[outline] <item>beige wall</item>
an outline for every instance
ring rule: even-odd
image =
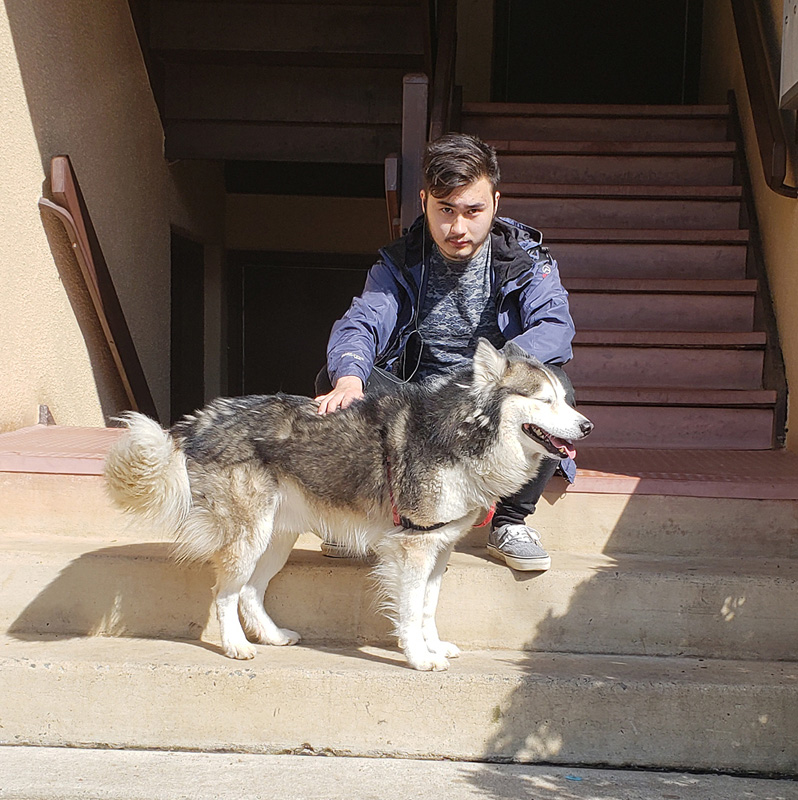
[[[751,170],[757,213],[761,229],[766,264],[772,293],[786,369],[788,386],[798,386],[798,262],[798,200],[781,197],[765,186],[745,85],[729,0],[704,0],[704,36],[702,62],[701,101],[711,103],[725,103],[727,89],[733,88],[736,94],[745,136],[747,161]],[[768,0],[760,5],[769,16],[765,20],[765,28],[772,37],[779,37],[782,0]],[[792,391],[788,406],[788,424],[798,418],[798,392]],[[788,449],[798,450],[798,425],[793,424],[787,439]]]
[[[70,154],[161,416],[169,412],[169,271],[170,223],[205,242],[222,242],[223,188],[220,166],[203,163],[167,165],[163,157],[163,133],[127,5],[123,0],[35,0],[6,0],[0,11],[0,163],[3,167],[4,196],[0,214],[0,431],[35,423],[38,403],[48,404],[58,424],[97,425],[124,405],[120,387],[100,338],[69,244],[59,224],[37,210],[38,196],[48,193],[49,162],[53,155]]]

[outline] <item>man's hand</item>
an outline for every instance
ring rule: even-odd
[[[364,388],[362,380],[355,376],[342,376],[336,383],[335,388],[329,393],[315,398],[319,404],[318,414],[325,414],[346,408],[355,401],[364,398]]]

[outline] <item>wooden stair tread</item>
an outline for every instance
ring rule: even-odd
[[[625,244],[645,244],[650,243],[671,244],[675,243],[700,245],[705,244],[745,244],[749,241],[750,235],[748,230],[740,229],[615,229],[593,228],[547,228],[544,234],[544,242],[579,242]]]
[[[462,109],[463,116],[530,116],[553,117],[566,116],[578,118],[583,117],[637,118],[641,117],[656,118],[682,118],[691,119],[728,117],[729,105],[665,105],[577,104],[537,104],[521,103],[465,102]]]
[[[567,491],[645,495],[660,494],[679,496],[755,499],[798,500],[798,455],[782,450],[717,450],[610,448],[591,447],[585,444],[579,447],[577,481]]]
[[[777,391],[764,389],[756,390],[707,390],[688,388],[683,389],[586,387],[580,386],[577,391],[579,405],[621,405],[730,407],[769,407],[774,405],[777,399]]]
[[[568,292],[614,293],[693,294],[728,295],[744,295],[755,294],[757,287],[757,280],[683,279],[625,279],[603,278],[575,278],[564,281]]]
[[[715,349],[762,349],[766,343],[766,334],[762,332],[693,332],[671,331],[620,331],[604,330],[597,331],[581,330],[575,334],[574,345],[593,346],[665,347],[679,348],[684,347]]]
[[[621,141],[539,141],[491,140],[487,143],[492,145],[500,156],[543,155],[580,155],[633,156],[671,156],[694,157],[721,156],[730,157],[736,153],[736,144],[732,142],[655,142]]]
[[[162,62],[170,64],[195,64],[232,66],[243,65],[300,66],[326,68],[379,68],[402,69],[413,71],[423,70],[425,63],[423,53],[409,52],[373,52],[340,50],[332,51],[250,50],[246,49],[226,50],[159,49],[152,52]]]
[[[740,201],[742,194],[742,186],[701,186],[655,185],[651,186],[611,184],[549,184],[508,182],[501,185],[501,194],[505,197],[563,197],[604,198],[638,200],[644,199],[661,200],[717,200]]]

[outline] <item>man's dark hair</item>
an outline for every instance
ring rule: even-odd
[[[426,149],[423,165],[424,189],[435,198],[447,197],[452,191],[485,177],[491,182],[492,191],[496,191],[500,177],[499,167],[495,150],[477,137],[460,133],[445,135],[428,144]]]

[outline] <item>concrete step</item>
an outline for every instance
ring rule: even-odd
[[[607,142],[535,142],[491,141],[497,149],[503,180],[513,183],[612,185],[673,186],[724,186],[732,184],[735,153],[735,143]]]
[[[465,103],[462,112],[462,129],[486,139],[538,141],[721,141],[727,139],[729,106],[614,106],[517,104],[511,103]]]
[[[334,757],[328,752],[317,753],[307,746],[296,754],[210,753],[15,746],[0,748],[0,766],[5,800],[84,800],[88,797],[106,800],[172,800],[180,796],[211,798],[215,800],[261,800],[266,785],[270,796],[306,800],[346,800],[384,797],[388,786],[396,800],[427,800],[431,786],[446,786],[446,800],[473,800],[479,796],[534,797],[538,800],[563,800],[577,791],[581,800],[649,800],[682,791],[694,800],[797,800],[798,784],[785,780],[718,775],[560,767],[545,765],[453,762],[429,759]]]
[[[756,281],[623,279],[619,278],[571,278],[563,281],[570,294],[569,306],[578,330],[698,331],[741,332],[751,331],[754,323],[754,305],[757,287]]]
[[[542,185],[510,183],[502,187],[501,213],[522,221],[528,221],[544,231],[550,227],[563,227],[667,229],[727,229],[737,227],[740,221],[740,187],[691,187],[587,186],[583,188],[569,185],[550,186]]]
[[[765,339],[764,333],[750,333],[607,331],[580,331],[574,339],[574,358],[568,365],[568,373],[575,386],[630,388],[680,388],[738,390],[756,390],[762,388],[762,375]]]
[[[524,650],[641,655],[686,655],[717,658],[798,659],[798,559],[780,558],[614,555],[565,552],[554,536],[547,542],[554,566],[548,573],[516,573],[488,557],[482,541],[469,540],[451,559],[443,584],[437,622],[442,636],[466,650],[498,648]],[[113,543],[60,536],[5,537],[0,574],[0,628],[23,640],[42,635],[96,635],[219,640],[212,600],[213,570],[203,565],[177,566],[166,543],[154,541]],[[387,621],[378,611],[368,562],[323,557],[316,537],[306,533],[267,592],[267,608],[279,626],[298,630],[307,644],[394,644]]]
[[[396,651],[371,648],[339,650],[312,647],[264,648],[252,663],[231,663],[209,646],[196,643],[98,638],[46,638],[36,641],[0,640],[0,692],[16,701],[5,704],[0,743],[20,745],[192,750],[234,750],[238,752],[329,752],[352,755],[512,761],[792,774],[798,769],[793,732],[798,706],[794,663],[620,656],[591,656],[503,651],[465,653],[448,672],[420,674],[405,667]]]
[[[590,440],[579,449],[577,482],[569,487],[562,479],[553,478],[534,516],[534,524],[541,530],[548,545],[560,551],[589,553],[716,557],[759,556],[798,558],[798,529],[796,507],[798,479],[798,457],[785,451],[744,451],[605,449],[590,444]],[[75,557],[84,552],[154,541],[162,552],[170,532],[159,533],[112,508],[99,474],[35,474],[23,472],[0,472],[0,494],[3,498],[3,513],[0,517],[0,540],[10,549],[11,541],[45,541],[58,536],[85,541],[84,545],[72,544]],[[473,530],[465,544],[478,548],[485,544],[485,530]],[[102,461],[87,469],[100,470]],[[611,390],[589,389],[591,393]]]

